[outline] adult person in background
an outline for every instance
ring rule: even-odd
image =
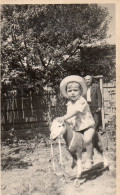
[[[90,107],[90,109],[92,113],[93,117],[95,121],[95,129],[98,131],[101,124],[101,117],[102,101],[102,97],[99,85],[95,83],[92,82],[92,76],[88,75],[85,78],[86,83],[87,87],[87,101]]]

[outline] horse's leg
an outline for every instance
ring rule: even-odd
[[[72,169],[76,166],[77,162],[73,157],[73,159],[71,167]]]
[[[77,162],[77,158],[76,154],[72,154],[70,155],[74,158],[73,159],[71,167],[72,169],[76,166]]]
[[[93,143],[94,141],[94,146],[101,155],[102,155],[103,159],[104,167],[107,167],[108,165],[108,161],[106,157],[105,156],[102,144],[102,141],[98,132],[96,131],[95,133]]]

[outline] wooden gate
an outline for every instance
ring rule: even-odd
[[[101,75],[97,75],[99,76],[94,76],[94,78],[99,79],[99,82],[102,95],[102,112],[101,110],[102,118],[102,124],[104,130],[105,128],[105,124],[111,120],[116,114],[116,84],[115,80],[113,80],[107,83],[103,83],[103,76]]]

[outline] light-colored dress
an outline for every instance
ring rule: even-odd
[[[93,127],[95,124],[94,120],[91,113],[89,106],[86,100],[81,96],[77,99],[77,101],[73,103],[74,102],[70,101],[67,104],[67,114],[71,113],[71,111],[74,112],[72,111],[78,112],[77,114],[66,121],[71,127],[72,128],[76,131],[81,131],[87,128]]]

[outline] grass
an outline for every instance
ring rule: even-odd
[[[59,155],[57,155],[55,159],[56,167],[57,172],[61,172],[61,175],[57,174],[53,171],[52,162],[49,161],[51,156],[50,151],[50,140],[44,136],[44,140],[41,135],[41,138],[34,139],[30,140],[20,140],[14,143],[14,141],[10,144],[6,143],[2,143],[1,161],[2,175],[2,195],[63,195],[63,188],[67,183],[74,182],[69,178],[69,173],[72,160],[68,152],[65,147],[64,141],[62,147],[62,155],[64,164],[63,169],[60,167],[59,160]],[[112,167],[110,172],[106,172],[104,175],[109,187],[109,180],[111,177],[110,186],[113,181],[115,177],[115,139],[111,135],[109,128],[108,135],[109,142],[107,154],[109,158],[111,167]],[[54,152],[58,154],[58,147],[57,142],[54,145]],[[104,145],[106,142],[106,134],[102,135]],[[112,195],[109,192],[108,195]],[[115,183],[112,188],[114,188]]]

